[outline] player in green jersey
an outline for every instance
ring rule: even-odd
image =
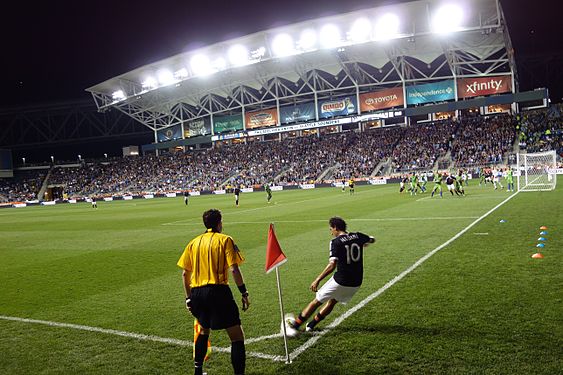
[[[437,171],[435,171],[434,174],[433,179],[434,183],[434,187],[431,193],[431,197],[433,197],[436,191],[439,190],[440,196],[441,197],[443,197],[442,182],[443,176]]]
[[[418,176],[414,173],[413,173],[410,178],[410,192],[411,196],[414,195],[416,195],[418,187]]]
[[[462,170],[458,170],[458,175],[454,182],[456,192],[462,195],[463,196],[465,196],[465,193],[463,185],[463,174]]]
[[[485,184],[486,183],[485,178],[485,172],[483,168],[480,168],[479,171],[479,186],[481,186]]]
[[[272,192],[270,187],[269,184],[265,184],[265,190],[267,194],[267,202],[270,203],[272,196]]]
[[[514,190],[513,175],[513,171],[510,166],[509,166],[506,172],[506,178],[505,176],[507,183],[507,192],[513,192]]]

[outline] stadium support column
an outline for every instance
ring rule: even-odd
[[[457,79],[457,75],[455,71],[453,72],[454,80],[454,94],[455,102],[457,103],[459,100],[458,96]],[[454,111],[456,120],[459,120],[459,112],[456,105],[455,113]]]
[[[356,83],[356,96],[357,108],[357,112],[358,116],[361,116],[361,107],[360,98],[359,87]],[[362,131],[361,125],[361,121],[358,121],[358,132],[361,133]]]
[[[512,65],[511,68],[511,79],[512,93],[514,94],[516,89],[515,86],[515,76],[514,71]],[[512,110],[512,114],[517,113],[518,113],[518,104],[515,100],[511,105]],[[544,101],[545,103],[545,100]]]
[[[407,103],[406,84],[404,79],[402,80],[403,94],[403,98],[404,102],[403,106],[405,113],[404,119],[405,125],[409,125],[408,121],[408,117],[406,115]],[[384,125],[385,123],[385,119],[382,119],[382,124]]]
[[[158,133],[156,129],[157,128],[152,129],[154,130],[154,136],[155,144],[158,146]],[[156,148],[155,149],[156,156],[159,156],[159,151],[158,147],[154,147]]]

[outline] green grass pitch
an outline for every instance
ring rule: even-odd
[[[458,234],[509,197],[510,193],[477,186],[473,180],[464,199],[450,196],[429,198],[428,193],[413,197],[398,193],[398,185],[358,186],[354,197],[336,188],[274,192],[273,202],[267,205],[265,193],[242,194],[239,208],[235,208],[233,195],[191,197],[189,206],[184,206],[182,198],[100,202],[96,211],[86,204],[0,210],[0,374],[192,374],[191,346],[193,318],[185,311],[178,259],[187,241],[204,231],[200,216],[205,209],[218,208],[224,213],[224,232],[233,236],[247,260],[242,268],[251,297],[251,310],[241,314],[247,341],[247,374],[556,374],[563,369],[562,239],[562,188],[552,192],[519,193],[457,237]],[[328,262],[328,218],[337,215],[346,219],[351,231],[361,231],[376,237],[377,243],[365,249],[365,277],[361,289],[348,305],[339,305],[320,326],[323,330],[320,337],[303,334],[289,341],[289,350],[295,357],[291,365],[271,358],[285,355],[282,337],[265,338],[280,332],[280,322],[275,273],[265,274],[264,267],[268,223],[275,222],[278,239],[289,261],[280,268],[285,310],[296,314],[315,296],[307,287]],[[212,345],[217,348],[205,366],[210,375],[232,373],[226,332],[212,332]],[[548,227],[544,259],[531,259],[542,224]],[[19,318],[93,327],[113,331],[93,331],[26,321]],[[393,280],[416,262],[457,235],[456,238],[398,280]],[[146,339],[116,335],[117,331],[142,335]],[[365,304],[382,287],[384,291]]]

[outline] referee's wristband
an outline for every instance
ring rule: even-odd
[[[248,294],[247,288],[246,287],[244,283],[242,284],[243,285],[237,286],[239,291],[242,295],[247,294]]]

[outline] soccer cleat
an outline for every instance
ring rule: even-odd
[[[286,324],[291,328],[296,329],[294,330],[299,330],[300,326],[299,326],[294,318],[287,318],[286,320]]]
[[[308,332],[314,332],[315,330],[315,329],[309,326],[307,326],[305,331]]]

